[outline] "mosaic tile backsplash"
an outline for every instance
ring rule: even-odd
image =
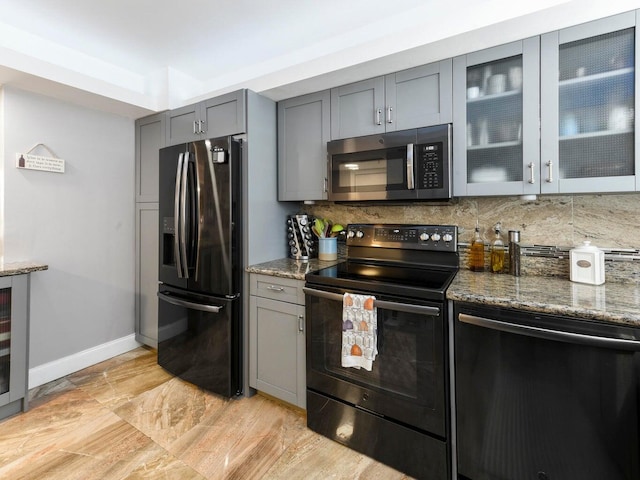
[[[540,196],[534,201],[526,201],[516,197],[477,197],[456,199],[447,204],[419,203],[403,205],[345,204],[326,202],[318,202],[312,205],[301,205],[300,211],[311,215],[329,218],[338,223],[382,223],[453,224],[459,227],[459,247],[462,268],[466,266],[467,250],[477,219],[487,246],[492,237],[493,226],[498,222],[502,224],[503,240],[506,244],[508,230],[520,230],[523,249],[521,268],[523,275],[555,276],[569,278],[569,250],[587,240],[605,251],[606,282],[640,282],[640,193],[627,194]]]

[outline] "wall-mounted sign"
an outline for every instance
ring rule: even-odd
[[[65,173],[65,161],[59,158],[35,155],[24,153],[16,153],[16,168],[45,171],[59,173]]]

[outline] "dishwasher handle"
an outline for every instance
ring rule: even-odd
[[[458,313],[458,318],[460,322],[500,331],[550,340],[611,349],[622,350],[640,351],[640,341],[624,339],[604,337],[563,331],[553,330],[537,327],[511,323],[462,313]]]
[[[374,303],[374,307],[388,310],[432,316],[438,316],[441,312],[440,308],[436,307],[419,305],[414,305],[387,301],[375,300]],[[343,302],[343,295],[341,294],[323,291],[306,287],[303,287],[303,292],[309,295],[321,298]]]

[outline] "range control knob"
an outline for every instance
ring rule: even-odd
[[[358,238],[362,238],[364,236],[364,232],[360,231],[356,232],[356,237]]]
[[[435,233],[431,235],[431,237],[432,241],[436,242],[440,240],[441,238],[440,234],[436,233]]]
[[[451,234],[447,233],[443,235],[443,240],[446,242],[451,242],[453,240],[453,236]]]
[[[348,238],[353,238],[355,236],[355,232],[351,230],[350,230],[347,235]]]
[[[419,237],[421,241],[425,241],[429,240],[429,235],[426,233],[421,233]]]

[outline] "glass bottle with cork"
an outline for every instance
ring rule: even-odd
[[[501,233],[501,224],[499,221],[494,227],[494,237],[492,240],[490,247],[490,271],[493,273],[502,273],[504,269],[505,253],[504,244]]]
[[[469,260],[469,268],[471,271],[480,272],[484,271],[485,267],[485,262],[484,241],[480,233],[479,224],[477,220],[473,238],[470,245]]]

